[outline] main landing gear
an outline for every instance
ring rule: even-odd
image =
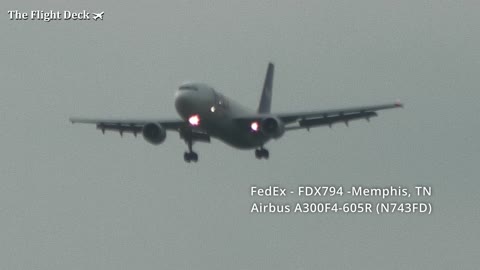
[[[260,148],[255,150],[255,155],[257,159],[263,159],[261,158],[268,159],[269,157],[269,151],[266,149],[262,147]]]
[[[189,151],[184,153],[184,158],[185,162],[189,162],[187,163],[193,162],[197,162],[198,160],[198,154],[192,150],[192,146],[193,144],[192,140],[186,140],[187,142]]]

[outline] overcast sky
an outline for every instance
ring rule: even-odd
[[[7,1],[2,2],[0,20],[0,93],[0,269],[324,269],[477,269],[479,264],[480,216],[479,206],[480,122],[480,25],[478,1],[90,1]],[[268,144],[270,160],[255,160],[253,150],[238,151],[214,139],[211,144],[194,144],[201,160],[196,164],[185,164],[182,157],[186,147],[176,132],[169,132],[165,143],[156,147],[130,135],[102,134],[92,126],[69,124],[69,116],[132,118],[178,118],[174,108],[174,90],[184,81],[203,81],[246,106],[256,109],[268,61],[276,63],[272,110],[282,112],[373,104],[403,100],[404,110],[383,111],[369,123],[360,121],[328,127],[290,133]],[[249,214],[251,203],[259,200],[249,197],[249,186],[271,184],[294,188],[299,184],[322,185],[406,186],[431,185],[435,194],[425,201],[434,203],[433,215],[356,215],[334,214],[301,215]],[[13,21],[8,18],[8,9],[26,12],[36,9],[105,12],[104,21]],[[279,204],[290,199],[271,199]]]

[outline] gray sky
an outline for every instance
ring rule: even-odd
[[[292,1],[7,1],[1,5],[0,79],[2,83],[0,105],[1,130],[0,135],[0,269],[415,269],[477,269],[480,214],[478,188],[480,91],[480,22],[477,1],[303,1],[299,4]],[[370,123],[353,121],[348,129],[344,125],[290,133],[268,145],[272,157],[267,161],[256,160],[252,151],[237,151],[218,141],[194,146],[201,158],[198,164],[184,164],[182,156],[186,145],[171,131],[163,145],[151,146],[142,139],[110,133],[103,136],[91,126],[69,125],[68,116],[176,118],[172,97],[177,86],[185,80],[203,81],[251,108],[256,108],[268,60],[276,63],[273,111],[290,111],[372,104],[403,99],[406,109],[382,112]],[[250,215],[249,209],[254,200],[248,194],[252,185],[278,184],[293,188],[299,184],[376,185],[431,185],[434,190],[432,215]],[[7,11],[16,9],[27,12],[34,9],[105,11],[104,21],[9,21]]]

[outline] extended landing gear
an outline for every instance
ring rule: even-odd
[[[194,161],[192,162],[197,162],[198,160],[198,154],[196,152],[190,151],[192,152],[185,152],[184,154],[184,158],[185,162],[189,162],[187,163]]]
[[[184,158],[185,162],[189,163],[192,162],[197,162],[198,160],[198,154],[192,150],[193,142],[194,141],[190,138],[185,140],[188,146],[188,150],[190,151],[184,153]]]
[[[260,148],[255,150],[255,155],[257,159],[263,159],[261,158],[268,159],[269,157],[269,151],[266,149],[262,147]]]

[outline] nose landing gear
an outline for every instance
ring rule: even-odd
[[[194,161],[192,162],[197,162],[198,160],[198,154],[195,152],[191,151],[189,152],[185,152],[184,154],[184,158],[185,162],[189,162],[187,163]]]
[[[184,161],[188,163],[192,162],[197,162],[198,160],[198,154],[192,150],[193,140],[191,139],[186,140],[186,141],[188,145],[188,149],[189,151],[184,153]]]
[[[262,147],[260,148],[255,150],[255,155],[257,159],[263,159],[261,158],[268,159],[269,157],[269,151],[266,149]]]

